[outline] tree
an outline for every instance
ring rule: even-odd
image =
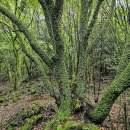
[[[49,55],[49,53],[47,53],[39,46],[38,42],[38,33],[31,30],[23,21],[18,18],[20,18],[17,14],[7,10],[5,2],[4,4],[0,3],[0,11],[4,16],[8,17],[13,24],[13,28],[20,45],[25,55],[31,59],[39,66],[44,78],[46,83],[47,81],[49,91],[51,95],[52,95],[56,98],[53,88],[49,80],[45,71],[44,70],[43,63],[46,63],[47,68],[52,69],[53,74],[56,78],[58,82],[59,88],[59,99],[55,99],[59,101],[59,110],[57,116],[52,121],[49,125],[49,127],[56,127],[58,123],[62,122],[66,116],[69,116],[72,110],[72,90],[71,86],[69,82],[69,74],[68,69],[66,63],[66,55],[65,46],[66,48],[65,41],[66,37],[62,34],[63,30],[62,21],[62,17],[64,13],[64,6],[67,1],[63,0],[55,0],[57,1],[49,0],[37,0],[36,3],[41,5],[44,15],[49,37],[49,45],[52,45],[53,51],[53,55]],[[87,107],[86,95],[85,91],[86,87],[85,85],[86,79],[85,75],[86,69],[87,64],[86,59],[87,52],[89,39],[97,19],[98,19],[98,15],[102,4],[104,0],[99,0],[96,2],[91,0],[85,1],[87,0],[81,0],[80,2],[81,6],[80,11],[80,18],[76,21],[79,21],[80,27],[78,31],[79,41],[78,39],[77,56],[76,62],[77,66],[76,80],[75,90],[75,94],[82,104],[86,104],[82,107]],[[97,123],[102,123],[107,116],[114,102],[121,93],[129,87],[130,81],[129,77],[130,73],[130,65],[128,65],[126,69],[115,79],[104,95],[100,102],[99,102],[94,110],[90,116],[91,120]],[[40,58],[40,61],[37,57],[33,57],[30,52],[27,51],[25,44],[27,44],[24,42],[28,42],[31,48]],[[26,38],[29,41],[24,41],[23,34]],[[17,8],[18,1],[15,1]],[[27,3],[22,5],[29,4],[27,0]]]

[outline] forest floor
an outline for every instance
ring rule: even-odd
[[[34,116],[40,114],[38,113],[41,113],[36,111],[40,111],[36,109],[41,109],[41,111],[42,117],[37,120],[34,119],[34,123],[32,118],[32,120],[33,130],[43,130],[44,123],[51,118],[53,117],[56,111],[56,109],[55,100],[47,94],[45,93],[40,93],[40,89],[39,92],[36,92],[38,89],[35,88],[39,86],[32,86],[36,83],[34,82],[30,83],[29,88],[28,86],[21,88],[19,88],[19,90],[15,92],[12,92],[7,82],[5,83],[1,83],[0,86],[0,130],[3,130],[11,128],[9,125],[9,124],[14,126],[16,125],[15,129],[18,130],[26,121],[24,120],[28,119],[29,119],[30,116]],[[33,111],[33,113],[29,112],[32,111]],[[17,125],[18,123],[18,127]],[[24,130],[24,126],[23,129]],[[25,118],[26,116],[26,119]],[[31,121],[31,118],[30,119]],[[43,121],[44,119],[44,122]]]
[[[46,93],[45,92],[41,90],[40,86],[35,82],[37,81],[33,81],[28,84],[26,84],[19,88],[16,92],[12,91],[11,86],[10,88],[8,82],[2,82],[4,81],[0,82],[0,130],[6,130],[7,128],[11,130],[12,127],[16,129],[17,130],[25,130],[26,127],[29,127],[34,130],[43,130],[43,126],[44,127],[46,122],[52,118],[55,114],[57,110],[56,103],[55,105],[55,100]],[[100,129],[105,130],[125,130],[126,124],[126,120],[127,118],[127,122],[130,118],[130,113],[129,115],[130,109],[129,99],[128,93],[124,92],[117,100],[113,106],[109,116],[108,117],[100,128]],[[105,90],[107,85],[108,86],[111,82],[113,80],[109,77],[105,77],[105,80],[101,83],[100,94],[99,98]],[[94,97],[93,88],[91,88],[88,93],[89,94],[89,98],[94,105]],[[31,124],[30,126],[26,125],[29,122]]]

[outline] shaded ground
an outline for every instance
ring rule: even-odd
[[[43,117],[41,121],[34,125],[34,130],[40,130],[42,129],[45,122],[46,121],[50,118],[55,114],[56,107],[55,104],[55,100],[47,94],[43,93],[38,94],[40,93],[34,92],[34,86],[33,88],[32,90],[33,92],[27,91],[27,89],[25,88],[18,89],[20,90],[16,92],[11,92],[11,88],[10,90],[7,83],[4,83],[0,85],[0,94],[1,100],[3,99],[4,101],[0,103],[0,130],[4,130],[7,124],[8,124],[16,117],[21,113],[25,111],[29,111],[36,106],[38,106],[42,108],[44,113],[42,113],[43,115]],[[53,109],[51,108],[55,109],[53,111],[48,109]],[[36,90],[38,90],[37,88]],[[43,121],[44,119],[44,123]]]
[[[55,100],[47,94],[44,91],[41,86],[34,81],[27,84],[26,84],[19,88],[18,91],[14,92],[11,89],[11,88],[7,82],[1,82],[0,87],[0,130],[5,130],[7,125],[8,124],[9,124],[22,113],[28,111],[33,111],[31,110],[37,106],[42,109],[41,110],[40,114],[42,114],[42,118],[41,118],[36,122],[33,125],[33,130],[42,130],[45,125],[45,123],[55,115],[57,108],[55,104]],[[130,105],[129,107],[130,100],[129,95],[129,91],[128,91],[126,92],[125,92],[118,98],[116,102],[113,106],[109,116],[108,117],[105,121],[102,126],[99,126],[100,130],[126,130],[126,127],[130,128],[129,125],[130,113],[129,115],[130,109]],[[99,101],[102,95],[102,94],[110,83],[112,82],[112,78],[111,80],[110,77],[105,77],[105,79],[101,84]],[[93,89],[92,87],[89,91],[89,98],[94,105],[94,94]],[[19,122],[20,122],[18,126],[15,127],[16,130],[20,130],[23,125],[25,120],[24,120],[22,116],[20,117],[22,117]],[[81,118],[76,115],[72,115],[69,120],[82,120],[82,118]],[[126,119],[127,121],[127,127],[126,124]],[[124,112],[126,111],[127,113]]]

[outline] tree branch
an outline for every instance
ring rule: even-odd
[[[0,12],[7,17],[16,25],[17,25],[17,26],[21,32],[25,35],[29,42],[32,48],[40,57],[46,64],[47,65],[50,67],[51,67],[52,61],[53,60],[49,58],[42,50],[43,49],[41,49],[36,45],[37,41],[37,39],[33,33],[27,29],[27,27],[16,17],[14,16],[16,15],[14,15],[7,10],[6,8],[1,5],[0,6]]]
[[[88,28],[87,31],[81,42],[81,43],[83,42],[84,43],[85,50],[87,45],[86,45],[86,42],[85,41],[88,41],[90,35],[95,24],[97,19],[97,18],[101,5],[103,3],[104,0],[98,0],[98,2],[93,14],[92,19],[89,25],[88,25]],[[84,41],[84,42],[83,41]]]
[[[52,14],[54,6],[54,2],[51,0],[38,0],[42,7],[45,17],[46,24],[47,26],[50,37],[53,38],[53,34],[52,25]]]
[[[23,38],[22,38],[20,33],[18,32],[16,32],[16,36],[18,37],[19,43],[21,47],[21,48],[25,55],[35,63],[37,64],[39,69],[42,73],[43,78],[42,79],[44,83],[45,84],[46,84],[48,91],[51,96],[54,96],[55,95],[54,90],[50,82],[51,81],[49,81],[43,66],[39,59],[34,55],[36,54],[32,55],[32,53],[28,52],[25,45]]]
[[[62,53],[60,52],[64,50],[63,43],[61,35],[61,22],[62,24],[61,20],[63,9],[64,0],[56,0],[55,6],[54,3],[53,4],[52,0],[51,1],[45,0],[38,0],[41,5],[43,9],[46,21],[46,23],[49,31],[50,30],[53,34],[52,33],[53,37],[51,37],[56,46],[56,54],[60,55]]]
[[[55,9],[55,15],[57,16],[54,16],[58,19],[60,19],[62,15],[63,9],[64,0],[56,0]]]

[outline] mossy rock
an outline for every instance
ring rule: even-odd
[[[92,124],[86,124],[88,125],[84,125],[82,128],[82,130],[99,130],[99,129],[96,125]]]
[[[28,125],[28,122],[26,122],[27,118],[28,120],[29,118],[31,123],[29,124],[34,124],[35,123],[40,119],[42,118],[42,114],[40,114],[41,110],[39,106],[35,106],[31,109],[26,111],[23,111],[20,113],[14,118],[9,121],[9,125],[8,123],[6,129],[7,127],[7,130],[10,129],[8,130],[12,130],[18,126],[19,126],[23,125],[27,123]]]
[[[65,123],[64,128],[63,130],[99,130],[99,129],[96,125],[92,124],[84,124],[83,122],[77,121],[69,121]],[[61,130],[61,129],[60,128],[60,130]]]
[[[38,120],[40,120],[42,118],[42,114],[37,114],[39,115],[36,115],[30,118],[26,118],[25,122],[33,125],[34,124],[36,124]]]
[[[30,118],[26,118],[25,121],[24,127],[23,125],[20,130],[32,130],[34,124],[35,125],[38,121],[39,120],[42,118],[42,114],[37,114],[39,115],[36,115]]]
[[[30,110],[22,112],[21,115],[24,119],[27,118],[29,118],[34,115],[40,113],[40,107],[39,106],[35,106],[29,111]]]
[[[65,123],[64,128],[66,130],[82,130],[82,124],[84,123],[77,121],[69,121]]]
[[[30,124],[24,124],[26,125],[22,126],[20,130],[32,130],[33,126]]]
[[[24,119],[32,117],[32,116],[40,113],[41,111],[39,106],[34,106],[31,110],[25,111],[20,114],[19,117],[19,118],[23,117],[21,118]]]

